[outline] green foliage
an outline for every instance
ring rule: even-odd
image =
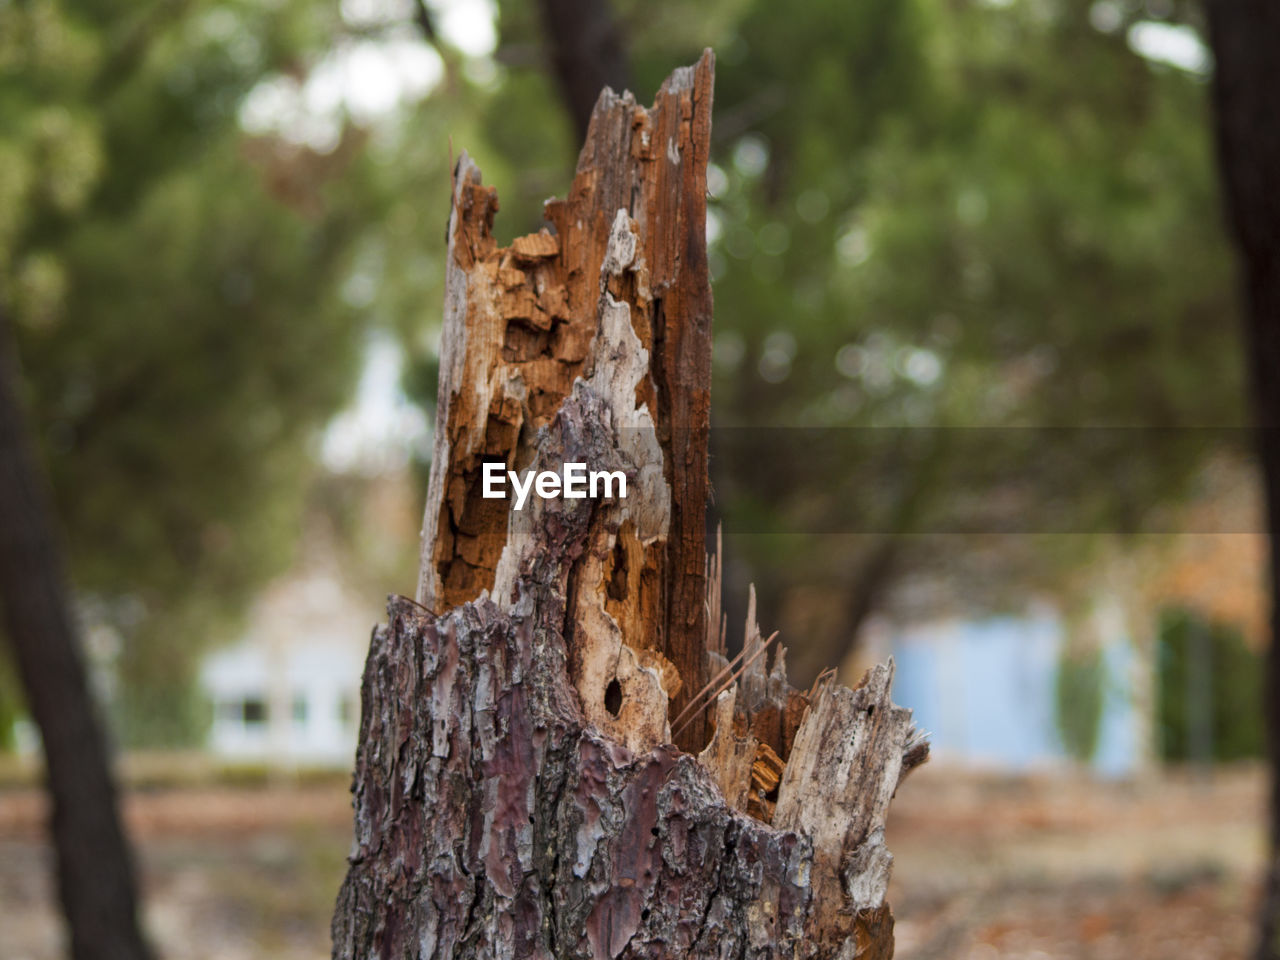
[[[731,518],[727,530],[846,530],[855,536],[807,537],[793,564],[774,564],[779,537],[746,538],[740,563],[754,575],[785,578],[778,588],[828,583],[833,595],[856,592],[876,551],[891,540],[893,582],[945,577],[960,600],[985,608],[1015,601],[1031,589],[1060,591],[1066,572],[1108,542],[1095,534],[1141,531],[1154,510],[1183,497],[1204,458],[1236,444],[1241,435],[1215,429],[1244,423],[1240,351],[1234,325],[1219,321],[1234,310],[1229,251],[1221,232],[1203,76],[1151,63],[1128,47],[1125,28],[1146,13],[1122,4],[1109,33],[1090,23],[1090,4],[1022,0],[1008,4],[814,0],[800,17],[784,5],[758,0],[718,37],[689,35],[677,53],[668,38],[648,38],[639,55],[649,80],[709,42],[719,50],[711,213],[717,337],[714,415],[719,425],[781,426],[738,459],[721,457],[716,504]],[[778,437],[799,426],[825,428],[848,449],[808,485],[790,453],[774,453]],[[858,624],[837,618],[827,637],[842,644]],[[880,607],[895,605],[891,582],[875,585]],[[815,636],[795,622],[781,625],[793,638]]]
[[[1060,736],[1068,754],[1079,762],[1086,763],[1092,759],[1098,746],[1106,689],[1107,671],[1103,651],[1096,647],[1081,651],[1071,651],[1068,644],[1063,651],[1055,678],[1055,716]]]
[[[750,99],[762,76],[782,87],[777,108],[719,151],[727,184],[713,211],[719,220],[717,318],[723,334],[742,338],[741,362],[722,365],[716,386],[720,412],[737,422],[850,426],[1177,426],[1241,423],[1239,353],[1231,330],[1205,320],[1231,309],[1227,248],[1220,237],[1209,140],[1203,123],[1205,85],[1196,77],[1150,67],[1117,37],[1092,28],[1084,5],[1016,3],[1003,10],[981,4],[831,4],[829,16],[793,17],[776,5],[759,4],[743,27],[744,64],[729,68],[717,106],[722,117]],[[1053,507],[1089,530],[1114,525],[1118,511],[1177,489],[1186,457],[1153,465],[1124,491],[1098,491]],[[952,508],[949,501],[910,519],[921,530]]]
[[[8,660],[0,656],[0,755],[11,753],[15,748],[15,723],[22,714],[21,706],[23,702],[19,685]]]
[[[617,2],[642,102],[670,71],[712,45],[718,59],[708,231],[717,312],[713,417],[719,426],[760,428],[712,457],[717,508],[729,517],[731,595],[754,578],[763,597],[821,588],[828,606],[817,629],[795,617],[778,625],[800,645],[794,664],[802,677],[838,658],[858,624],[846,597],[869,589],[879,608],[910,605],[894,584],[946,579],[961,602],[988,608],[1017,604],[1031,590],[1061,592],[1065,577],[1120,535],[1142,530],[1152,512],[1185,497],[1200,465],[1239,435],[1211,429],[1243,423],[1242,376],[1234,327],[1216,320],[1234,309],[1228,251],[1220,230],[1203,76],[1148,62],[1126,43],[1127,26],[1149,14],[1137,4],[1112,4],[1115,23],[1093,23],[1090,4],[1045,0],[992,4],[964,0],[812,0],[802,13],[768,0]],[[528,0],[502,0],[496,76],[484,94],[474,153],[504,200],[498,230],[505,238],[535,228],[540,199],[565,188],[575,145],[540,46],[537,8]],[[1175,4],[1166,19],[1196,27],[1194,6]],[[827,457],[808,481],[795,464]],[[824,652],[806,664],[808,644]]]
[[[1194,711],[1191,692],[1192,674],[1207,659],[1210,674],[1204,688],[1208,698],[1211,757],[1218,762],[1260,757],[1264,752],[1262,656],[1245,645],[1241,631],[1227,624],[1209,622],[1193,611],[1173,608],[1161,614],[1158,639],[1158,716],[1161,756],[1168,762],[1182,762],[1192,759],[1192,726]]]
[[[843,599],[876,570],[875,603],[892,604],[894,582],[945,573],[965,602],[993,606],[1059,582],[1061,570],[1088,557],[1087,537],[997,537],[1005,529],[1081,532],[1137,529],[1151,506],[1177,499],[1211,447],[1162,428],[1241,423],[1241,388],[1226,246],[1220,235],[1202,77],[1150,64],[1126,46],[1123,28],[1142,11],[1119,3],[1117,30],[1098,30],[1086,4],[1039,0],[997,5],[966,0],[810,0],[802,13],[769,0],[617,0],[642,101],[670,70],[712,45],[718,54],[710,226],[716,309],[714,412],[718,425],[773,425],[828,461],[818,483],[806,484],[783,446],[716,455],[716,500],[742,530],[780,535],[737,538],[731,573],[755,579],[775,612],[794,587],[821,588],[836,611],[819,631],[780,622],[793,641],[843,642],[854,629]],[[0,7],[0,300],[16,323],[28,409],[52,479],[77,590],[122,637],[119,718],[128,742],[175,743],[199,735],[192,668],[207,643],[233,629],[251,592],[291,562],[314,486],[316,434],[349,393],[369,326],[393,330],[406,347],[407,392],[431,406],[451,154],[467,148],[501,193],[500,236],[537,228],[542,199],[568,186],[577,145],[549,72],[533,0],[501,1],[494,57],[469,57],[437,41],[444,78],[418,106],[370,129],[349,120],[323,150],[240,128],[241,107],[265,83],[296,84],[342,45],[416,28],[409,22],[353,26],[338,5],[305,0],[128,4],[115,0],[34,0]],[[1142,440],[1081,430],[1075,446],[1027,427],[1143,428]],[[794,427],[835,428],[859,440],[827,451]],[[1137,445],[1153,452],[1114,471],[1116,453]],[[967,440],[969,426],[993,427],[994,445]],[[847,537],[795,535],[820,527],[858,532]]]
[[[340,295],[371,201],[337,180],[361,163],[354,132],[326,159],[272,140],[250,142],[237,123],[240,100],[263,76],[307,56],[328,39],[323,9],[313,4],[202,3],[184,7],[45,0],[0,6],[0,106],[8,120],[0,135],[0,295],[16,329],[32,432],[40,439],[77,588],[123,636],[119,712],[126,741],[177,744],[200,734],[191,694],[197,655],[232,624],[248,594],[291,560],[304,492],[316,466],[311,451],[317,430],[349,394],[365,320]]]

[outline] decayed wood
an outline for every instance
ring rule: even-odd
[[[641,539],[626,525],[611,545],[609,613],[618,621],[628,644],[672,663],[687,692],[702,687],[705,667],[705,530],[711,341],[711,297],[705,250],[706,188],[713,62],[708,54],[696,66],[677,70],[662,87],[652,108],[639,107],[630,95],[601,94],[567,199],[549,201],[544,212],[555,231],[517,239],[510,248],[498,248],[491,232],[498,197],[465,154],[454,172],[454,209],[450,220],[437,430],[422,537],[423,553],[417,600],[433,610],[448,609],[491,589],[497,561],[506,540],[506,504],[480,497],[481,464],[500,458],[513,468],[529,464],[536,430],[549,422],[583,368],[596,329],[599,304],[605,293],[627,308],[633,332],[650,358],[635,393],[656,424],[671,505],[661,530]],[[618,238],[628,246],[626,264],[604,263],[620,210],[635,227]],[[700,747],[706,735],[700,717],[685,734],[684,743]],[[686,694],[676,688],[668,692],[680,707]]]
[[[710,55],[669,78],[652,109],[606,91],[598,102],[570,196],[546,206],[555,229],[497,248],[490,231],[498,200],[465,155],[455,171],[438,426],[426,513],[418,602],[393,597],[387,625],[375,631],[364,679],[361,735],[354,782],[356,826],[349,870],[333,920],[335,958],[890,957],[893,919],[883,898],[891,859],[882,840],[887,805],[903,776],[925,757],[925,743],[889,694],[893,666],[877,667],[852,691],[826,680],[805,694],[787,684],[784,649],[761,636],[751,599],[743,652],[729,659],[720,604],[720,551],[704,551],[710,301],[702,236],[713,60]],[[568,461],[626,474],[629,495],[606,500],[531,498],[522,510],[480,496],[480,467],[489,458],[516,469],[555,470]]]

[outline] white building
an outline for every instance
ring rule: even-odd
[[[225,759],[259,761],[282,766],[350,766],[353,761],[359,722],[361,678],[371,630],[378,617],[376,606],[353,597],[334,573],[313,570],[288,578],[270,587],[254,605],[246,632],[236,644],[213,651],[202,664],[201,684],[214,709],[208,744],[213,753]]]

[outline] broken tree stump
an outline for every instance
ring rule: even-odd
[[[873,669],[853,691],[826,679],[804,693],[786,683],[785,652],[762,639],[751,603],[743,652],[729,660],[720,608],[720,551],[705,552],[711,301],[705,253],[705,184],[714,60],[708,51],[696,65],[673,72],[648,110],[606,89],[597,103],[568,198],[547,202],[548,229],[500,249],[491,235],[497,197],[465,154],[454,170],[437,427],[425,516],[418,599],[391,598],[387,624],[375,631],[365,671],[361,730],[354,781],[355,837],[333,924],[333,956],[347,960],[465,958],[892,957],[892,917],[884,898],[891,860],[882,835],[888,804],[900,781],[928,752],[907,711],[890,702],[891,664]],[[531,495],[522,507],[485,495],[485,463],[524,475],[573,463],[626,476],[627,496],[568,498]]]

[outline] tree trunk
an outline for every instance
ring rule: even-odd
[[[4,611],[4,628],[11,644],[29,708],[42,736],[52,808],[52,831],[56,852],[59,890],[75,960],[142,960],[150,955],[139,932],[132,864],[119,817],[104,735],[94,710],[58,546],[52,510],[25,427],[18,398],[18,365],[4,315],[0,315],[0,598]]]
[[[891,860],[882,837],[888,804],[901,779],[928,751],[906,711],[889,701],[892,664],[872,670],[855,691],[825,681],[804,694],[789,687],[781,647],[771,659],[749,609],[745,648],[737,663],[727,664],[719,596],[719,549],[708,559],[705,541],[711,304],[705,253],[705,187],[713,66],[709,51],[696,66],[675,71],[649,110],[605,90],[596,106],[569,198],[547,203],[548,230],[498,249],[490,233],[497,199],[465,154],[455,169],[435,450],[426,507],[418,601],[392,598],[388,624],[375,631],[364,678],[362,725],[354,782],[355,838],[333,925],[335,958],[891,957],[893,917],[883,899]],[[558,470],[565,462],[626,474],[627,497],[530,500],[522,507],[482,496],[482,465],[489,460],[513,469]]]
[[[1228,220],[1239,251],[1245,310],[1245,340],[1256,423],[1271,553],[1269,580],[1272,602],[1272,640],[1267,658],[1265,708],[1272,782],[1270,809],[1271,852],[1261,917],[1261,933],[1257,955],[1262,960],[1280,959],[1280,647],[1280,516],[1280,103],[1276,95],[1280,85],[1280,5],[1273,0],[1206,0],[1210,39],[1215,59],[1213,92],[1219,163]]]
[[[539,6],[552,67],[578,137],[585,138],[599,93],[605,86],[625,91],[630,85],[630,69],[622,34],[608,0],[539,0]]]

